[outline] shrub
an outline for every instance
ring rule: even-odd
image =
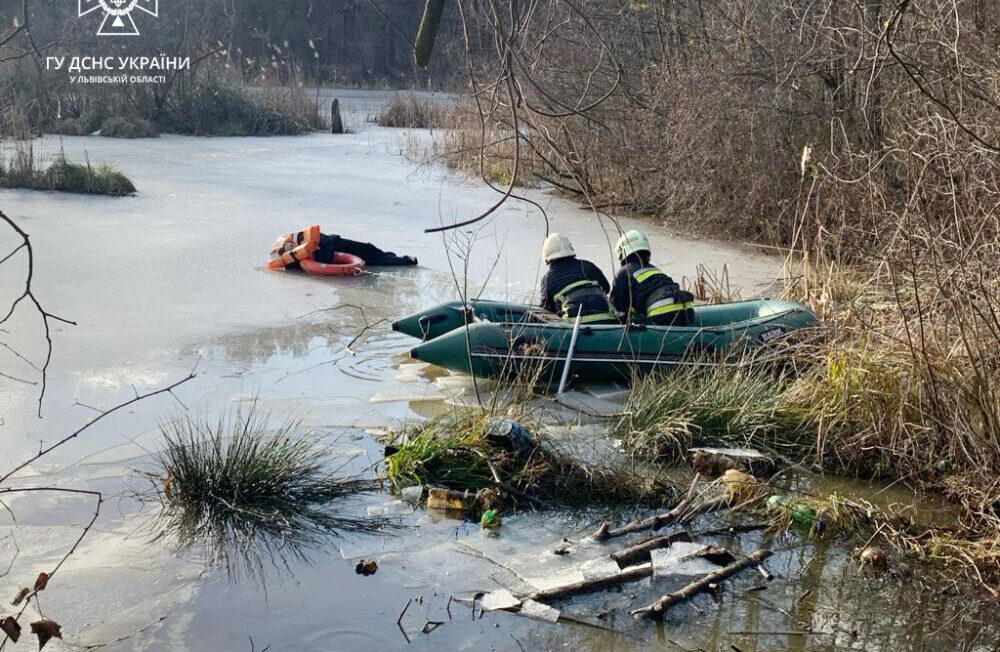
[[[447,110],[439,103],[433,100],[418,97],[415,93],[401,94],[392,94],[391,100],[374,116],[374,122],[380,126],[386,127],[409,128],[436,128],[443,127],[447,118]]]
[[[156,115],[155,121],[163,131],[184,134],[220,136],[252,136],[297,135],[316,130],[323,125],[314,104],[307,99],[301,89],[260,89],[230,86],[214,80],[204,80],[189,89],[177,92]]]
[[[105,137],[133,139],[136,138],[151,138],[159,136],[159,132],[155,125],[147,120],[139,118],[111,117],[105,120],[102,124],[100,130],[100,135]]]
[[[66,118],[52,122],[46,130],[48,133],[69,136],[83,136],[89,133],[86,128],[87,125],[81,120],[77,118]]]
[[[545,503],[580,506],[602,503],[626,502],[631,504],[660,505],[672,502],[678,492],[672,483],[654,474],[642,474],[625,464],[584,462],[567,450],[561,450],[555,442],[543,440],[526,459],[514,452],[495,447],[486,439],[485,434],[492,419],[488,413],[469,409],[428,421],[403,430],[392,442],[386,459],[387,477],[396,488],[422,484],[432,484],[474,492],[491,487],[502,493],[513,503]]]

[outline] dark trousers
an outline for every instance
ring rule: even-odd
[[[398,256],[392,252],[387,252],[369,243],[351,240],[335,235],[321,234],[319,246],[313,255],[313,259],[321,263],[332,263],[334,253],[339,252],[352,254],[361,258],[370,266],[388,266],[411,265],[416,264],[416,259]]]

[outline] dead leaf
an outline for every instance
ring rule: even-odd
[[[25,598],[30,593],[30,589],[26,587],[22,587],[12,602],[12,606],[18,606]]]
[[[41,572],[38,576],[34,585],[34,591],[38,592],[44,590],[46,587],[49,579],[49,575],[45,572]]]
[[[0,629],[16,644],[21,633],[21,627],[14,617],[9,616],[0,620]]]
[[[61,638],[61,626],[53,621],[45,619],[31,623],[31,632],[37,635],[39,644],[40,651],[52,637]]]
[[[172,472],[168,469],[167,473],[163,481],[164,491],[165,496],[168,500],[172,499],[172,492],[173,476]]]
[[[376,560],[363,559],[357,563],[355,567],[355,572],[360,575],[367,576],[374,574],[377,570],[378,566]]]

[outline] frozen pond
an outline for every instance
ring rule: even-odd
[[[305,649],[630,649],[657,643],[671,649],[749,650],[922,649],[924,614],[909,625],[909,613],[921,608],[902,585],[885,578],[870,586],[850,579],[857,573],[842,551],[810,546],[776,557],[775,572],[806,579],[764,597],[784,605],[776,611],[751,599],[680,609],[664,627],[602,619],[603,627],[550,625],[499,612],[473,621],[467,605],[447,604],[449,597],[496,587],[490,562],[458,553],[449,543],[459,538],[480,541],[478,528],[416,512],[403,518],[412,527],[393,537],[351,538],[272,574],[265,587],[206,572],[203,560],[148,543],[149,510],[134,500],[138,476],[159,444],[158,422],[186,411],[217,414],[256,396],[270,409],[293,412],[358,471],[382,453],[363,430],[418,418],[422,397],[435,398],[441,391],[429,378],[396,375],[412,340],[389,331],[385,321],[455,296],[455,278],[466,274],[454,247],[423,228],[475,216],[498,197],[491,190],[434,166],[417,165],[400,156],[408,139],[429,137],[365,124],[385,94],[340,92],[351,134],[277,138],[203,138],[172,136],[133,141],[88,137],[47,137],[33,142],[34,155],[114,164],[132,178],[140,192],[124,199],[1,190],[0,208],[30,234],[35,252],[34,289],[48,310],[78,325],[53,324],[53,354],[41,420],[34,415],[40,387],[0,378],[0,437],[5,465],[31,456],[42,442],[53,443],[110,406],[182,378],[193,369],[197,376],[170,396],[158,396],[107,418],[80,438],[22,473],[24,483],[100,489],[107,497],[100,521],[45,596],[46,613],[61,620],[66,640],[49,643],[50,650],[108,643],[103,649],[252,649]],[[542,270],[538,255],[547,224],[536,208],[512,200],[465,239],[474,243],[467,272],[470,286],[491,296],[530,301]],[[379,269],[355,278],[325,279],[265,270],[267,252],[276,235],[316,223],[328,231],[420,258],[420,268]],[[84,500],[14,500],[20,553],[10,575],[0,579],[0,596],[9,595],[62,554],[93,511]],[[768,293],[781,261],[734,245],[661,233],[651,233],[657,262],[676,277],[693,277],[700,262],[717,271],[725,264],[744,298]],[[529,194],[546,209],[550,230],[569,234],[579,252],[612,273],[613,224],[539,189]],[[591,518],[525,514],[505,520],[503,537],[543,547],[566,534],[588,532]],[[38,317],[22,307],[0,338],[32,362],[45,354]],[[597,614],[659,594],[647,579],[633,590],[600,595],[577,610]],[[21,292],[25,268],[20,254],[0,268],[0,291],[5,301]],[[0,371],[37,381],[37,370],[6,348],[0,350]],[[375,556],[381,567],[373,578],[354,575],[353,558]],[[408,598],[423,597],[406,619],[411,645],[394,624]],[[873,623],[865,591],[873,591],[892,615]],[[418,633],[425,620],[449,621],[429,635]],[[957,605],[934,613],[955,623]],[[948,628],[929,640],[955,641]],[[386,497],[372,495],[361,503],[380,504]],[[742,592],[755,582],[751,577],[736,584]],[[0,240],[3,256],[16,240]],[[804,622],[823,634],[803,632]]]

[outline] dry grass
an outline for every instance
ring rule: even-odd
[[[497,187],[504,187],[510,184],[515,168],[516,155],[513,129],[498,121],[496,116],[485,115],[481,119],[475,104],[466,98],[451,102],[444,111],[440,124],[446,131],[436,136],[432,143],[430,152],[422,151],[408,151],[409,157],[421,159],[432,158],[455,170],[465,172]],[[520,156],[515,186],[534,187],[549,177],[550,172],[531,148],[531,141],[522,137]]]
[[[430,129],[447,127],[450,114],[448,107],[440,101],[421,97],[412,92],[406,94],[394,93],[388,103],[382,107],[373,120],[378,126],[400,128],[413,128]]]
[[[1000,74],[993,63],[1000,40],[973,3],[867,4],[861,12],[843,12],[835,0],[802,6],[786,1],[753,4],[722,0],[703,12],[703,3],[682,1],[661,12],[651,5],[622,12],[599,0],[583,9],[573,7],[505,19],[498,13],[481,19],[500,51],[507,52],[506,34],[524,35],[504,59],[485,55],[473,61],[477,106],[441,151],[446,161],[482,175],[497,160],[513,170],[513,143],[519,142],[523,168],[594,205],[640,210],[788,251],[787,295],[812,307],[828,324],[828,339],[799,356],[796,376],[785,380],[775,415],[792,408],[798,453],[828,470],[866,477],[887,477],[946,492],[964,507],[960,525],[968,541],[986,541],[1000,529],[1000,485],[995,478],[1000,462],[1000,178]],[[635,425],[635,432],[682,433],[674,444],[660,437],[669,452],[709,428],[684,411],[683,399],[664,414],[667,420]],[[684,399],[699,399],[721,388],[694,381],[684,383]],[[743,386],[751,415],[755,404],[771,409]],[[734,432],[722,429],[720,439],[733,441]]]

